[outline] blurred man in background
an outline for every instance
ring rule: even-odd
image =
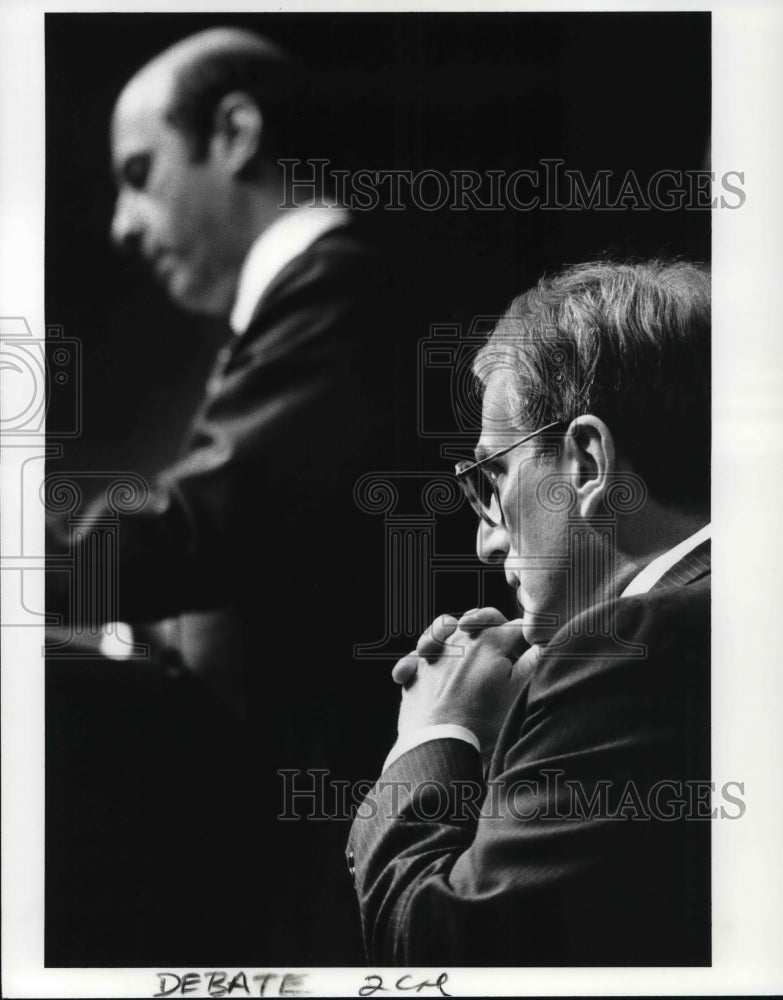
[[[247,756],[236,765],[247,777],[244,801],[226,804],[228,822],[237,825],[236,850],[224,851],[229,835],[204,862],[210,881],[223,884],[226,906],[251,949],[235,962],[350,965],[359,955],[352,900],[341,857],[345,831],[337,821],[281,823],[283,783],[277,770],[326,769],[333,778],[365,775],[381,755],[376,672],[353,661],[357,622],[372,622],[383,609],[382,562],[368,569],[361,554],[381,550],[372,521],[354,504],[353,487],[360,474],[377,467],[408,467],[400,446],[405,348],[397,317],[408,319],[393,267],[345,210],[324,196],[297,207],[284,190],[278,156],[307,156],[309,103],[315,83],[277,46],[247,31],[220,29],[201,33],[173,46],[141,69],[119,95],[111,124],[111,146],[118,193],[111,232],[117,248],[140,255],[174,302],[184,309],[227,319],[230,328],[177,463],[160,473],[144,509],[119,516],[117,618],[134,624],[168,620],[165,635],[184,663],[248,724]],[[100,602],[108,568],[99,558],[82,560],[78,586],[98,599],[79,613],[98,625],[107,611]],[[67,618],[75,614],[68,575],[52,573],[48,607]],[[83,541],[106,513],[99,503],[84,526]],[[313,778],[303,772],[299,787],[312,787]],[[386,363],[378,368],[379,342]],[[345,719],[355,723],[346,739]]]

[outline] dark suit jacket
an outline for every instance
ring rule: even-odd
[[[354,822],[349,845],[369,961],[379,965],[682,965],[710,963],[710,830],[703,811],[691,782],[709,781],[709,564],[703,548],[685,558],[647,594],[617,601],[615,634],[627,642],[644,644],[645,656],[619,655],[614,640],[597,634],[579,636],[579,619],[556,653],[546,652],[510,711],[501,732],[485,786],[479,753],[460,740],[436,740],[410,750],[386,770]],[[467,809],[472,796],[482,808]]]
[[[195,642],[238,655],[248,707],[248,755],[235,766],[247,770],[246,798],[236,805],[235,823],[253,834],[253,850],[241,872],[255,950],[242,961],[258,964],[353,964],[362,957],[352,889],[341,861],[349,820],[277,822],[285,807],[280,769],[328,769],[330,779],[350,780],[376,773],[394,726],[394,710],[387,697],[388,665],[354,663],[353,644],[383,635],[384,603],[383,526],[356,505],[353,490],[359,476],[375,469],[416,468],[408,443],[415,442],[415,370],[417,330],[414,305],[399,260],[390,259],[353,224],[327,233],[279,274],[263,296],[247,333],[230,337],[220,354],[179,462],[160,476],[148,505],[139,512],[119,516],[119,618],[131,622],[153,621],[200,609],[219,610]],[[50,588],[48,610],[68,613],[68,595]],[[219,880],[222,840],[204,865]],[[86,561],[83,568],[100,584],[107,567]],[[296,788],[309,789],[318,779],[302,773]],[[91,514],[96,524],[106,511],[100,504]]]

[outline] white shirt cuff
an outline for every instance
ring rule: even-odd
[[[479,740],[472,731],[462,726],[454,724],[435,724],[417,729],[398,739],[386,758],[383,767],[383,772],[402,755],[417,746],[430,741],[440,739],[459,739],[472,745],[476,750],[480,752]]]

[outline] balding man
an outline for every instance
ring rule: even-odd
[[[235,305],[242,307],[232,321],[237,331],[247,327],[253,311],[243,266],[255,241],[278,221],[278,247],[289,226],[283,223],[285,197],[281,172],[275,158],[282,146],[291,147],[293,126],[302,110],[291,106],[303,76],[281,50],[250,32],[219,28],[184,40],[149,63],[127,84],[115,106],[111,130],[113,159],[118,193],[111,234],[117,246],[138,248],[174,301],[188,310],[228,317]],[[347,222],[344,212],[331,208],[306,212],[311,240],[301,242],[303,251],[316,237]],[[265,257],[270,258],[275,243],[269,240]],[[267,275],[273,278],[272,261],[267,260]]]
[[[383,606],[382,565],[367,567],[360,557],[378,544],[373,523],[353,502],[356,478],[375,467],[404,467],[397,424],[400,346],[394,316],[402,301],[392,268],[342,207],[326,201],[288,208],[277,157],[307,153],[304,128],[312,85],[284,52],[252,33],[229,29],[204,32],[175,45],[147,65],[127,84],[116,105],[110,132],[118,192],[111,237],[119,247],[139,253],[175,303],[188,310],[227,318],[231,327],[178,462],[160,475],[144,510],[121,516],[119,527],[119,618],[134,623],[178,618],[176,643],[186,664],[202,676],[248,721],[252,750],[247,797],[231,821],[256,824],[259,868],[246,874],[256,950],[239,961],[309,964],[351,964],[359,958],[350,887],[340,856],[346,832],[338,821],[282,823],[276,817],[286,811],[280,769],[298,773],[297,788],[313,788],[317,767],[345,780],[363,774],[383,755],[374,690],[385,681],[352,658],[358,622],[376,623]],[[101,585],[106,566],[86,564],[84,586]],[[67,595],[53,586],[50,607],[67,615]],[[331,811],[331,803],[316,803],[315,812]]]

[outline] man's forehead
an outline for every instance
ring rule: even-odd
[[[165,126],[165,112],[169,105],[172,86],[171,74],[152,67],[133,78],[126,86],[116,103],[112,119],[112,142],[115,150],[153,141]]]
[[[482,428],[479,442],[476,449],[482,456],[505,446],[515,437],[519,436],[521,425],[521,401],[512,373],[500,372],[491,376],[486,382],[482,402]]]

